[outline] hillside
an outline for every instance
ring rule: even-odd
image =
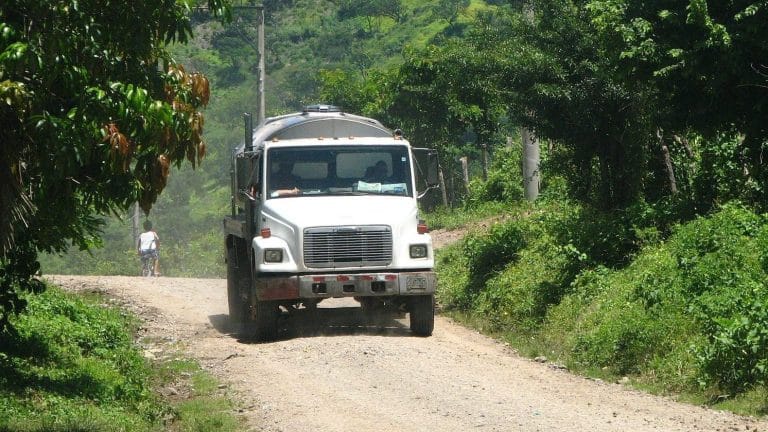
[[[211,81],[211,101],[205,112],[204,136],[207,144],[207,157],[196,171],[186,167],[173,170],[167,187],[149,214],[162,240],[162,274],[170,276],[210,277],[223,275],[220,246],[220,220],[229,210],[229,157],[231,149],[242,139],[242,113],[257,110],[257,57],[255,48],[256,32],[252,10],[235,8],[233,22],[226,25],[204,13],[194,14],[194,38],[190,44],[174,47],[176,58],[189,71],[202,71]],[[295,111],[307,104],[318,102],[319,71],[338,69],[358,74],[369,68],[388,68],[401,62],[404,47],[422,47],[449,37],[458,37],[465,31],[474,16],[493,7],[482,1],[403,1],[396,13],[386,10],[376,11],[366,7],[367,2],[315,0],[265,1],[266,39],[266,83],[267,117]],[[46,256],[42,258],[43,272],[65,274],[136,274],[138,261],[133,250],[131,214],[106,220],[102,246],[87,253],[73,250],[65,256]]]

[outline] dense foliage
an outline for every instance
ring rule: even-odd
[[[232,11],[233,21],[223,24],[216,21],[205,11],[194,10],[191,17],[196,37],[187,44],[176,44],[170,47],[174,57],[191,71],[204,73],[211,81],[211,100],[205,111],[206,160],[194,173],[184,167],[169,177],[165,189],[152,208],[151,219],[161,238],[161,272],[169,276],[222,276],[224,270],[220,234],[221,217],[229,211],[229,159],[232,148],[243,138],[241,113],[257,110],[256,73],[257,69],[255,11],[235,4]],[[402,22],[395,25],[394,18],[382,15],[339,16],[340,3],[323,0],[297,0],[289,2],[264,2],[267,25],[267,115],[295,112],[303,105],[320,101],[332,102],[351,112],[373,114],[348,100],[327,98],[320,94],[319,82],[332,73],[344,80],[373,65],[389,68],[401,58],[403,46],[419,47],[464,27],[474,12],[447,1],[426,2],[406,1],[399,2],[405,12]],[[92,248],[87,254],[72,247],[64,257],[52,255],[43,258],[43,271],[49,273],[116,274],[137,275],[131,228],[133,215],[122,212],[122,221],[109,219],[100,238],[104,248]],[[438,138],[425,129],[419,138],[409,131],[409,137],[417,146],[435,146]],[[387,126],[404,128],[402,117],[381,117]],[[460,186],[461,178],[457,163],[453,159],[453,167],[446,170],[455,175],[454,182]],[[464,150],[452,150],[446,145],[446,160],[462,155]],[[461,144],[471,156],[480,154],[476,146]],[[474,11],[488,9],[481,1],[468,6]],[[455,198],[456,204],[464,193],[459,186]],[[366,74],[371,78],[384,73],[372,70]],[[453,143],[464,142],[450,135],[446,139]],[[464,132],[460,126],[455,131]]]
[[[504,332],[531,355],[544,355],[578,370],[599,370],[601,374],[634,375],[640,380],[669,391],[704,391],[711,395],[735,395],[767,384],[768,312],[765,306],[767,271],[765,251],[768,228],[765,218],[739,205],[729,205],[711,215],[677,227],[665,243],[643,243],[642,219],[598,217],[578,205],[546,205],[538,206],[531,216],[494,225],[486,235],[474,235],[440,253],[439,276],[441,283],[440,301],[447,310],[465,310],[482,317],[489,330]],[[627,266],[616,262],[617,248],[635,257]],[[501,252],[511,258],[496,261],[483,259]]]
[[[42,295],[30,296],[27,313],[12,317],[15,332],[0,334],[0,343],[4,350],[0,354],[0,430],[22,432],[85,431],[148,431],[171,430],[198,431],[242,431],[242,426],[233,413],[232,404],[220,395],[217,382],[194,362],[175,358],[174,354],[167,351],[150,361],[134,341],[140,323],[135,318],[113,305],[105,305],[105,298],[99,295],[65,293],[55,287],[49,287]],[[172,385],[177,397],[165,400],[157,390]]]
[[[136,322],[118,311],[88,303],[54,289],[48,289],[46,293],[31,300],[29,312],[14,320],[15,334],[3,334],[0,338],[3,348],[0,358],[0,430],[152,430],[169,410],[150,389],[151,374],[147,363],[133,344],[132,329],[136,328]]]
[[[545,169],[549,175],[563,176],[571,196],[605,210],[626,207],[640,200],[655,202],[680,193],[695,211],[706,211],[716,202],[738,197],[755,204],[762,203],[765,187],[760,157],[765,141],[766,72],[762,63],[767,35],[762,24],[768,11],[762,2],[727,3],[708,9],[706,2],[682,0],[669,3],[614,1],[561,1],[539,0],[519,9],[510,6],[479,15],[461,37],[448,39],[422,49],[406,51],[403,64],[384,73],[370,71],[359,76],[350,71],[325,76],[322,95],[400,125],[414,139],[431,141],[443,150],[445,167],[457,155],[471,152],[458,138],[470,130],[477,135],[477,143],[499,147],[504,140],[495,133],[511,131],[503,125],[526,126],[551,143],[551,150]]]
[[[23,0],[2,2],[0,10],[0,142],[0,273],[0,331],[8,324],[8,314],[24,308],[17,291],[39,291],[40,283],[29,278],[37,271],[36,252],[64,251],[71,243],[84,250],[98,242],[100,221],[96,216],[121,212],[137,201],[147,213],[166,184],[171,164],[178,166],[186,159],[194,166],[206,155],[202,135],[203,117],[199,109],[208,103],[210,95],[208,79],[198,73],[188,73],[173,61],[166,47],[171,42],[187,42],[192,33],[186,4],[170,0],[159,2],[57,2]],[[209,0],[209,8],[222,13],[225,4],[219,0]]]

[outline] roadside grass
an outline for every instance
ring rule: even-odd
[[[242,423],[233,415],[234,407],[231,401],[221,394],[219,383],[209,374],[203,371],[195,361],[179,357],[166,360],[158,366],[159,385],[163,387],[162,393],[167,395],[174,407],[175,418],[173,423],[167,430],[189,432],[220,431],[237,431],[242,430]]]
[[[509,203],[497,202],[485,202],[475,206],[468,208],[451,209],[451,208],[440,207],[430,212],[421,215],[431,230],[442,229],[452,229],[463,228],[475,221],[510,213],[514,211]]]
[[[726,205],[710,215],[670,226],[665,236],[630,213],[622,216],[600,214],[574,205],[543,203],[533,211],[520,208],[491,229],[468,234],[462,241],[437,251],[436,269],[440,283],[437,297],[442,313],[498,339],[503,340],[525,357],[542,357],[579,374],[608,381],[621,382],[656,394],[671,395],[679,400],[748,415],[763,416],[768,412],[768,286],[768,223],[765,218],[737,204]]]
[[[218,392],[216,382],[193,362],[174,358],[151,361],[145,358],[134,337],[140,324],[137,318],[115,307],[107,305],[101,296],[71,294],[49,285],[45,293],[27,297],[29,304],[27,313],[12,318],[15,331],[0,335],[0,431],[36,432],[41,431],[149,431],[172,430],[182,431],[239,430],[239,420],[235,417],[231,403]],[[173,397],[161,390],[171,384],[190,388]]]

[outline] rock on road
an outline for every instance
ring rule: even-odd
[[[47,279],[70,290],[100,291],[117,298],[143,318],[146,337],[179,342],[186,355],[196,360],[232,390],[251,431],[427,431],[432,432],[509,431],[768,431],[768,422],[674,402],[670,399],[648,395],[622,386],[582,378],[548,365],[519,357],[506,346],[438,316],[433,337],[423,338],[410,335],[407,318],[390,318],[371,325],[361,317],[354,301],[336,300],[321,303],[317,323],[301,315],[282,324],[279,341],[264,344],[241,342],[227,331],[226,281],[215,279],[150,278],[101,276],[52,276]]]

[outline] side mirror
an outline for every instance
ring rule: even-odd
[[[259,183],[260,176],[258,155],[254,152],[253,141],[254,137],[253,120],[251,113],[243,113],[244,127],[244,143],[242,149],[235,148],[233,152],[232,178],[233,214],[237,213],[237,207],[243,208],[246,203],[254,200],[254,196],[251,192],[254,186]]]
[[[251,113],[245,113],[243,114],[245,134],[244,141],[245,142],[244,149],[245,152],[252,150],[253,146],[253,119]]]
[[[422,192],[418,194],[418,198],[422,198],[430,190],[439,187],[439,162],[437,150],[425,148],[415,148],[413,149],[416,160],[418,178],[421,178],[419,185],[424,185],[427,187]]]
[[[428,187],[435,187],[439,186],[439,165],[438,152],[432,148],[427,154],[426,181]]]

